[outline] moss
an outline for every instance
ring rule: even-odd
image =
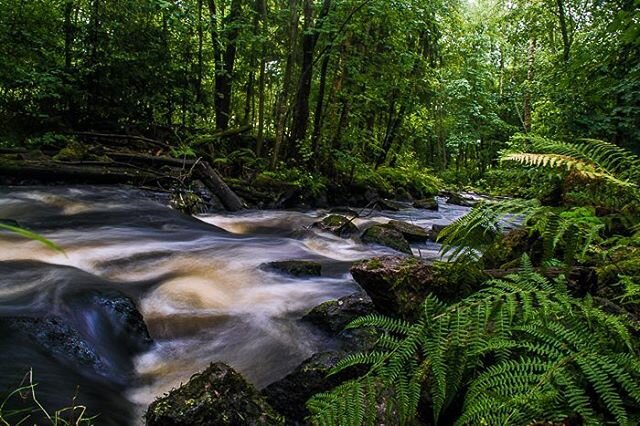
[[[365,231],[362,237],[362,241],[369,244],[375,244],[382,245],[407,254],[412,254],[411,248],[408,241],[401,232],[391,225],[374,225]]]
[[[357,226],[350,220],[344,216],[335,214],[332,214],[315,223],[314,226],[326,231],[342,237],[348,237],[358,232]]]
[[[54,161],[81,161],[89,158],[89,152],[86,146],[74,140],[70,140],[67,145],[56,154],[53,158]]]
[[[261,395],[236,372],[224,364],[213,364],[204,371],[193,376],[188,383],[153,402],[146,413],[146,424],[151,426],[188,425],[200,426],[220,424],[229,425],[283,425],[282,417],[271,408]]]
[[[264,266],[268,269],[271,269],[298,277],[305,276],[320,276],[322,267],[319,263],[311,261],[301,260],[291,260],[287,261],[270,262]]]

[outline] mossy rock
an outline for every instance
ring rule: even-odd
[[[418,258],[394,256],[384,256],[356,263],[350,270],[354,278],[371,298],[376,309],[382,314],[411,320],[416,319],[420,312],[420,306],[428,294],[432,294],[441,300],[448,303],[457,301],[467,296],[478,287],[483,277],[468,268],[463,268],[451,263],[437,262],[430,264],[423,260]]]
[[[430,233],[422,227],[405,222],[396,220],[392,220],[387,224],[392,227],[401,233],[408,241],[413,242],[424,242],[430,240]]]
[[[530,239],[527,231],[522,229],[514,229],[507,232],[499,238],[483,253],[482,260],[485,267],[491,269],[507,269],[513,267],[518,267],[523,254],[528,252],[530,248]]]
[[[316,354],[306,360],[291,373],[282,379],[266,387],[263,392],[269,404],[285,416],[287,425],[305,425],[310,424],[304,420],[310,414],[305,405],[308,400],[316,394],[329,391],[343,382],[354,378],[366,373],[366,369],[356,367],[344,370],[339,373],[329,376],[328,372],[349,354],[347,352],[339,351],[329,351]]]
[[[89,159],[90,156],[89,151],[86,146],[75,140],[70,140],[67,145],[58,152],[52,159],[55,161],[80,161]]]
[[[408,241],[402,233],[396,229],[393,225],[386,224],[384,225],[374,225],[366,230],[361,237],[361,238],[364,243],[382,245],[407,254],[412,254],[412,251]]]
[[[448,225],[438,224],[433,224],[431,229],[432,230],[428,231],[429,235],[429,239],[432,241],[437,241],[438,238],[440,234]]]
[[[314,226],[320,229],[334,234],[344,238],[347,238],[359,232],[357,227],[351,220],[344,216],[336,214],[332,214],[322,219],[321,221],[314,223]]]
[[[266,401],[262,395],[238,373],[226,364],[216,363],[209,366],[206,370],[193,376],[189,382],[159,398],[150,405],[145,415],[146,425],[151,426],[181,426],[230,425],[234,426],[255,425],[284,425],[283,419]]]
[[[455,193],[451,194],[447,200],[447,204],[451,204],[466,207],[473,207],[479,203],[479,201],[470,197],[466,197],[460,194]]]
[[[430,197],[432,198],[429,198],[418,200],[413,203],[413,206],[418,209],[424,209],[428,210],[437,211],[439,210],[439,205],[437,199],[434,197]]]
[[[313,276],[321,276],[322,265],[316,262],[305,260],[289,260],[287,261],[282,261],[270,262],[263,265],[263,269],[272,270],[285,273],[296,277]]]

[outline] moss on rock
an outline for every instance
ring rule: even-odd
[[[412,320],[418,316],[420,306],[428,294],[433,294],[441,300],[447,302],[454,302],[470,294],[482,280],[481,276],[452,263],[440,262],[430,264],[421,259],[395,256],[385,256],[356,263],[351,269],[352,276],[363,288],[371,298],[376,309],[383,314]]]
[[[331,214],[318,222],[314,223],[314,226],[320,229],[334,234],[346,238],[358,233],[358,228],[351,220],[344,216],[336,214]]]
[[[193,376],[188,383],[159,398],[150,405],[145,416],[147,426],[168,426],[189,425],[194,426],[217,425],[231,425],[235,426],[254,425],[284,425],[283,419],[243,377],[230,367],[220,362],[209,366],[206,370]]]
[[[288,274],[296,277],[311,276],[320,276],[322,268],[321,264],[312,261],[304,260],[289,260],[285,261],[281,261],[271,262],[263,265],[263,269],[269,269]]]
[[[375,244],[382,245],[407,254],[412,254],[411,248],[403,233],[397,230],[393,225],[386,224],[384,225],[374,225],[366,230],[361,237],[362,241],[368,244]]]

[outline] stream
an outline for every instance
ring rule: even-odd
[[[36,338],[25,338],[23,333],[0,326],[0,390],[15,388],[31,367],[38,400],[48,407],[62,407],[72,405],[74,396],[93,413],[101,413],[96,424],[140,424],[147,405],[156,397],[187,381],[191,375],[217,360],[228,363],[259,388],[285,376],[313,353],[331,348],[333,341],[299,319],[308,311],[322,302],[351,294],[359,289],[348,272],[353,261],[379,255],[394,254],[393,250],[338,237],[312,228],[311,224],[326,215],[327,211],[248,211],[231,214],[213,214],[192,218],[166,207],[166,199],[156,194],[126,187],[0,187],[0,219],[11,219],[51,240],[64,249],[63,254],[36,242],[3,232],[0,236],[0,319],[51,316],[62,319],[98,352],[100,369],[70,364],[63,354],[42,351]],[[135,300],[155,343],[134,357],[106,329],[105,319],[87,302],[97,292],[120,291]],[[466,213],[468,208],[446,204],[441,199],[439,212],[409,208],[398,212],[383,211],[355,221],[361,229],[369,222],[384,222],[396,218],[428,228],[433,224],[447,224]],[[264,270],[260,265],[267,262],[294,259],[315,260],[323,265],[322,276],[298,278]],[[437,243],[413,245],[414,254],[431,259],[439,257]]]

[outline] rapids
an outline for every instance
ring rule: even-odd
[[[0,236],[0,318],[54,314],[69,321],[102,355],[107,363],[102,374],[89,374],[80,366],[69,366],[43,354],[34,343],[16,340],[0,330],[0,390],[15,387],[28,369],[32,367],[39,401],[54,407],[69,406],[74,394],[95,413],[102,413],[97,424],[140,424],[144,408],[156,397],[181,383],[214,360],[228,363],[260,388],[286,375],[311,354],[331,347],[331,340],[298,320],[309,310],[324,301],[344,296],[358,290],[348,271],[352,261],[394,252],[390,249],[364,245],[353,240],[345,240],[309,227],[327,212],[323,211],[249,211],[232,214],[211,214],[192,219],[167,207],[162,195],[121,187],[0,187],[0,219],[11,219],[62,246],[64,253],[56,252],[37,242],[2,232]],[[101,331],[105,326],[82,305],[83,294],[95,290],[117,289],[134,298],[156,344],[133,360],[132,373],[127,373],[125,354]],[[411,209],[395,212],[378,212],[356,221],[357,225],[399,219],[426,227],[448,223],[466,213],[469,209],[440,202],[440,212]],[[259,269],[263,262],[306,258],[323,264],[323,277],[295,278]],[[414,254],[428,258],[438,258],[438,244],[413,245]]]

